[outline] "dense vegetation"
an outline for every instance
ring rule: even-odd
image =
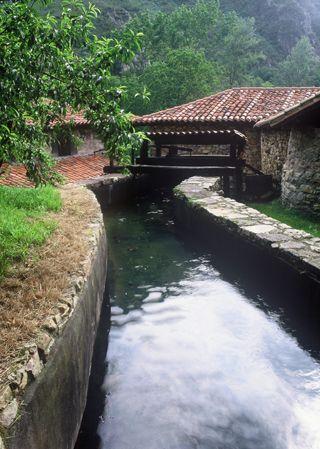
[[[308,232],[316,237],[320,237],[320,225],[319,220],[316,219],[293,209],[286,208],[281,204],[280,200],[275,200],[268,203],[254,203],[250,204],[250,206],[271,217],[289,225],[294,228]]]
[[[43,216],[48,211],[58,211],[61,206],[61,199],[58,191],[50,186],[35,189],[23,188],[16,188],[0,186],[0,279],[4,275],[6,270],[10,264],[24,259],[28,254],[32,246],[42,244],[57,226],[54,221]]]
[[[111,82],[111,72],[116,64],[128,64],[139,48],[139,35],[127,30],[117,39],[100,38],[95,35],[93,23],[99,13],[91,3],[87,6],[80,0],[64,0],[56,16],[43,10],[47,0],[20,0],[15,2],[0,2],[0,170],[3,163],[15,161],[25,163],[28,175],[38,185],[55,179],[52,169],[53,162],[45,148],[53,134],[48,129],[57,130],[68,108],[83,111],[106,146],[110,158],[121,158],[139,139],[139,135],[134,132],[129,115],[121,109],[121,98],[122,90]]]
[[[319,7],[320,1],[274,0],[266,1],[242,0],[236,2],[227,0],[176,1],[172,0],[157,2],[153,0],[125,0],[118,2],[111,0],[95,0],[102,12],[97,25],[99,34],[120,36],[130,29],[144,32],[144,37],[141,52],[130,65],[119,65],[114,73],[116,86],[128,85],[128,91],[124,105],[133,112],[139,114],[153,111],[191,100],[225,88],[236,86],[309,85],[320,85],[320,60],[319,56],[320,18]]]

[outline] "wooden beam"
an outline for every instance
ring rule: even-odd
[[[217,156],[179,156],[157,157],[137,158],[136,163],[161,166],[221,166],[219,167],[228,166],[236,166],[239,161],[232,159],[228,156],[215,155]]]
[[[238,199],[241,199],[243,191],[243,171],[242,166],[238,165],[236,168],[235,176],[236,186],[236,195]]]
[[[136,174],[137,173],[160,174],[162,175],[166,173],[183,174],[190,176],[196,175],[213,176],[235,176],[236,168],[227,166],[222,167],[212,166],[175,166],[137,165],[133,165],[128,167],[132,173]]]
[[[227,133],[219,132],[215,133],[195,132],[194,133],[188,132],[176,132],[178,133],[170,132],[165,132],[161,133],[150,133],[149,138],[154,141],[156,145],[159,144],[163,146],[168,145],[188,145],[186,144],[195,145],[215,145],[237,143],[245,142],[245,136],[241,136],[240,134]]]

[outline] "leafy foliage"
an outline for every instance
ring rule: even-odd
[[[254,84],[261,81],[259,77],[254,75],[254,69],[265,59],[260,47],[261,41],[255,32],[254,19],[242,19],[234,13],[222,13],[217,0],[200,0],[192,7],[183,5],[170,13],[162,13],[154,14],[144,13],[130,21],[122,30],[115,33],[118,37],[129,29],[142,30],[144,36],[142,42],[142,50],[130,67],[120,73],[119,83],[124,82],[128,87],[127,101],[123,104],[134,113],[145,113],[195,99],[221,89],[237,85]],[[144,85],[151,94],[149,103],[144,103],[140,97],[136,97],[131,93],[135,90],[141,91]]]
[[[220,88],[220,68],[214,63],[207,60],[203,52],[187,49],[168,50],[166,59],[161,60],[157,60],[149,65],[139,74],[134,73],[123,77],[123,81],[127,85],[128,91],[127,99],[125,103],[126,107],[136,113],[146,113],[183,103],[184,102],[191,101],[204,95],[208,95]],[[149,93],[149,101],[145,102],[143,97],[133,95],[132,92],[141,90],[142,86],[147,86]]]
[[[138,34],[127,28],[120,38],[98,38],[94,33],[94,21],[98,14],[97,8],[91,4],[87,6],[80,0],[63,0],[58,16],[48,13],[43,13],[41,4],[24,0],[13,2],[0,3],[0,163],[14,160],[26,164],[28,176],[34,180],[37,185],[58,179],[52,169],[53,163],[44,146],[48,143],[48,128],[54,123],[60,123],[69,106],[74,110],[83,110],[85,114],[103,140],[107,152],[110,157],[121,159],[131,146],[136,144],[143,135],[133,132],[129,114],[125,114],[121,107],[122,90],[111,83],[113,69],[116,63],[128,64],[140,47]]]
[[[254,18],[244,19],[238,16],[235,12],[226,14],[221,14],[215,30],[215,38],[209,47],[209,55],[210,59],[216,59],[221,66],[224,77],[224,84],[229,87],[254,84],[256,80],[254,75],[256,66],[266,58],[261,48],[261,40],[256,33]]]

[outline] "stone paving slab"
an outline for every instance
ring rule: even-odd
[[[306,232],[294,229],[287,225],[265,215],[256,210],[234,200],[223,196],[221,192],[217,190],[217,178],[191,177],[180,184],[175,190],[175,194],[186,201],[192,207],[199,208],[210,216],[210,220],[235,235],[266,250],[276,257],[288,263],[299,272],[306,274],[320,282],[320,238],[317,238]]]

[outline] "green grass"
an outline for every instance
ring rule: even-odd
[[[254,208],[268,216],[278,220],[284,223],[289,225],[294,228],[305,231],[317,237],[320,237],[320,224],[319,220],[292,209],[285,208],[278,199],[272,201],[268,203],[250,203],[249,206]]]
[[[50,186],[35,188],[20,188],[0,186],[0,278],[4,276],[7,269],[12,263],[25,259],[29,253],[31,248],[36,245],[42,245],[57,226],[55,222],[45,217],[46,212],[51,211],[58,211],[61,207],[61,199],[58,190]]]

